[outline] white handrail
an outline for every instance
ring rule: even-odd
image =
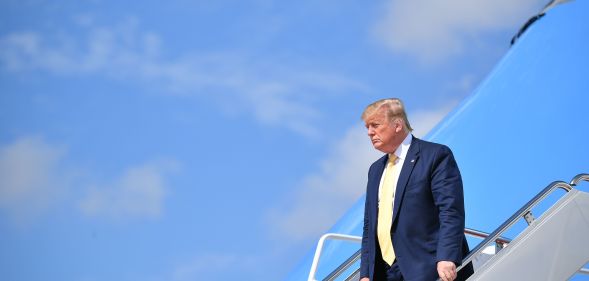
[[[362,237],[358,236],[349,235],[333,233],[327,233],[322,236],[319,240],[315,253],[310,271],[308,281],[316,281],[315,276],[319,261],[325,240],[330,239],[334,239],[355,242],[361,242]]]
[[[341,237],[350,237],[354,238],[354,241],[361,242],[361,236],[352,236],[340,234],[330,233],[325,235],[319,241],[317,249],[315,254],[315,258],[312,265],[308,281],[317,281],[314,279],[314,275],[318,266],[319,258],[323,245],[323,240],[336,236]],[[469,228],[465,228],[464,233],[466,235],[483,239],[489,236],[489,233]],[[497,247],[503,248],[512,241],[507,238],[500,236],[495,240]],[[349,260],[357,260],[360,254],[361,253],[357,252],[350,257]],[[356,272],[360,270],[357,268]]]

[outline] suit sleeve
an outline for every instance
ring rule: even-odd
[[[436,155],[432,173],[432,193],[434,201],[439,213],[439,220],[440,224],[439,233],[439,238],[437,248],[437,261],[453,261],[456,265],[460,265],[462,261],[462,243],[464,235],[465,217],[462,179],[457,164],[451,151],[448,147],[442,146]]]
[[[361,256],[360,275],[360,279],[365,277],[369,277],[369,237],[368,237],[370,221],[369,209],[370,207],[369,201],[368,186],[367,182],[367,187],[364,212],[363,232],[361,246]],[[369,179],[372,170],[372,166],[369,170],[368,177]]]

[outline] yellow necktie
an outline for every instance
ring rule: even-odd
[[[378,214],[377,229],[377,234],[383,259],[387,264],[392,265],[395,259],[395,254],[392,243],[391,237],[392,213],[397,179],[395,171],[396,167],[395,162],[397,156],[393,154],[390,154],[381,188]]]

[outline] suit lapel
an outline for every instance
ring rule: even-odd
[[[393,225],[396,218],[400,207],[407,184],[414,167],[418,160],[419,156],[419,139],[413,137],[412,142],[410,146],[403,164],[397,183],[394,201],[393,218]]]

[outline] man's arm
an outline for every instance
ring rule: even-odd
[[[370,217],[369,210],[370,206],[369,201],[369,191],[368,189],[369,183],[367,183],[365,203],[364,212],[363,233],[361,245],[361,258],[360,273],[361,281],[368,281],[369,273],[369,239],[368,232],[369,234]],[[370,177],[372,169],[372,166],[371,166],[368,173],[368,181],[370,181]]]
[[[462,244],[464,232],[465,216],[462,179],[457,165],[450,149],[443,145],[438,151],[435,160],[432,176],[432,191],[434,202],[438,209],[440,225],[437,249],[437,261],[443,261],[452,262],[454,267],[461,264],[462,260]],[[442,263],[442,268],[446,270],[450,270],[450,265],[446,263]],[[438,264],[438,269],[440,268],[440,264]]]
[[[366,198],[364,214],[364,218],[363,233],[361,247],[361,262],[360,271],[361,281],[368,281],[369,271],[369,263],[368,242],[369,244],[368,237],[369,220],[368,203],[368,194],[366,194]],[[362,279],[366,276],[366,280]]]

